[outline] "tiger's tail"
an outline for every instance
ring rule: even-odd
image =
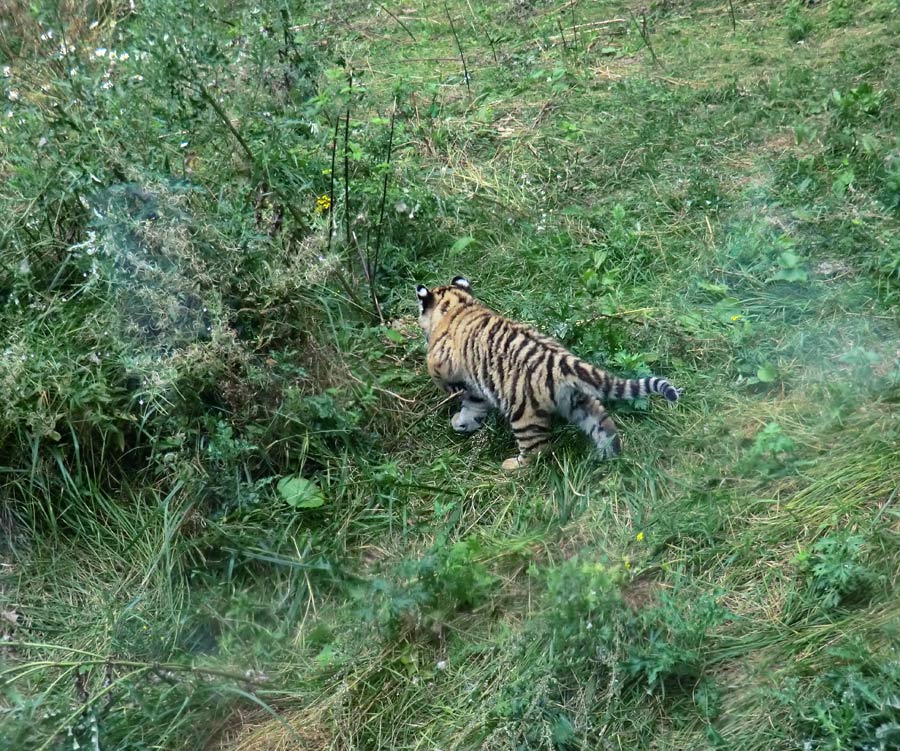
[[[660,394],[668,401],[675,402],[679,401],[680,392],[669,381],[664,378],[654,376],[634,379],[625,379],[617,377],[583,361],[574,362],[572,369],[578,377],[578,382],[572,385],[581,386],[583,390],[594,395],[605,401],[612,399],[632,399],[646,396],[653,393]]]

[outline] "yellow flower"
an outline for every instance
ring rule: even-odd
[[[731,321],[734,322],[739,320],[743,317],[741,315],[737,314],[738,315],[734,315],[731,317]]]
[[[628,557],[627,556],[623,556],[622,560],[623,560],[624,567],[627,571],[631,569],[631,563]]]
[[[641,543],[644,539],[644,535],[643,531],[641,531],[636,535],[636,540]]]
[[[324,213],[331,208],[331,199],[329,195],[322,195],[317,198],[316,204],[315,211],[320,214]]]

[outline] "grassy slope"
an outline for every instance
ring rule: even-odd
[[[807,9],[740,3],[733,33],[726,6],[673,4],[651,11],[651,39],[660,67],[630,24],[589,25],[623,16],[618,4],[449,6],[472,79],[468,94],[443,5],[427,3],[397,21],[352,2],[321,10],[314,33],[356,70],[355,136],[361,141],[384,124],[370,122],[396,95],[402,106],[390,199],[423,206],[412,221],[395,217],[379,295],[401,339],[362,323],[351,307],[325,291],[293,308],[273,291],[271,306],[288,332],[262,330],[255,355],[303,359],[314,385],[334,386],[336,396],[291,422],[290,406],[224,409],[186,461],[204,469],[138,474],[124,459],[102,484],[59,464],[78,488],[67,501],[34,500],[34,476],[9,459],[7,491],[20,496],[3,595],[21,618],[12,629],[4,730],[18,747],[36,747],[73,722],[86,740],[95,721],[111,747],[338,748],[799,748],[854,748],[896,737],[897,637],[898,329],[897,321],[898,83],[900,66],[889,51],[900,27],[896,4],[850,2]],[[561,429],[555,455],[513,478],[498,471],[512,438],[497,421],[467,441],[450,434],[447,410],[422,373],[422,349],[411,319],[413,282],[439,283],[465,272],[484,301],[561,337],[574,350],[617,371],[662,373],[686,390],[677,410],[657,404],[617,407],[626,453],[613,464],[594,464],[576,431]],[[231,473],[262,476],[253,451],[224,433],[229,420],[283,472],[303,461],[330,501],[321,511],[294,512],[262,484],[255,502],[210,508],[200,492]],[[201,154],[192,180],[208,188],[226,168],[227,134]],[[246,209],[223,188],[221,212],[194,198],[194,214],[213,227]],[[319,419],[310,437],[275,459],[282,434],[300,435],[309,413]],[[329,440],[326,431],[372,434],[362,445]],[[80,670],[92,699],[85,705],[75,677]]]

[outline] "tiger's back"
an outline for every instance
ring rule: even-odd
[[[592,439],[603,456],[614,456],[620,452],[620,442],[613,422],[601,403],[608,398],[626,399],[658,392],[671,401],[678,401],[678,392],[667,380],[659,378],[627,379],[617,378],[576,357],[555,340],[522,323],[504,317],[475,301],[468,280],[457,276],[450,285],[429,290],[421,285],[417,288],[420,311],[419,322],[429,340],[427,363],[429,374],[439,387],[450,393],[459,393],[462,399],[461,408],[450,421],[457,432],[470,433],[480,429],[491,407],[498,409],[511,424],[520,453],[502,463],[506,470],[527,464],[532,455],[545,448],[549,440],[552,415],[557,413],[576,424]]]

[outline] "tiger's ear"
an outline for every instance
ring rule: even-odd
[[[420,284],[416,286],[416,292],[419,304],[420,310],[424,310],[430,303],[434,295],[423,285]]]
[[[471,291],[471,284],[466,278],[461,276],[456,276],[452,281],[452,285],[462,289],[466,291]]]

